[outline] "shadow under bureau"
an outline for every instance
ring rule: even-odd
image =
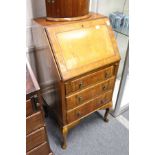
[[[55,95],[55,105],[50,107],[50,113],[53,113],[56,118],[61,130],[63,136],[63,140],[62,149],[67,147],[66,141],[68,130],[76,125],[84,118],[95,112],[100,109],[105,109],[106,111],[104,118],[104,121],[108,122],[107,118],[109,110],[112,106],[112,97],[116,78],[120,60],[120,57],[116,41],[108,18],[99,14],[91,13],[89,18],[78,21],[62,22],[52,22],[48,21],[44,18],[39,18],[34,20],[35,25],[32,31],[35,45],[36,51],[41,49],[47,55],[47,59],[43,60],[47,63],[48,61],[49,63],[48,69],[51,71],[51,77],[54,81]]]

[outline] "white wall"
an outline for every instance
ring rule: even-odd
[[[123,8],[125,7],[123,7],[125,4],[125,0],[98,0],[98,13],[102,13],[107,16],[110,16],[108,15],[112,12],[118,11],[123,12]]]
[[[128,14],[129,2],[129,0],[90,0],[90,5],[91,3],[90,10],[90,11],[97,12],[105,15],[108,16],[110,12],[117,11],[123,11],[123,7],[125,4],[124,11],[127,15]],[[46,15],[46,13],[45,0],[26,0],[27,8],[27,15],[26,19],[27,31],[27,47],[31,47],[32,45],[31,31],[32,21],[33,18],[41,17],[45,17]]]
[[[39,84],[43,92],[43,95],[46,101],[50,103],[52,103],[53,99],[52,98],[52,90],[53,92],[52,82],[53,82],[51,78],[50,79],[50,74],[48,71],[48,65],[46,60],[45,62],[45,57],[44,53],[46,52],[42,51],[35,51],[34,48],[33,40],[31,31],[32,31],[33,24],[32,20],[35,18],[40,17],[45,17],[46,15],[46,13],[45,0],[26,0],[27,7],[26,26],[27,30],[26,28],[27,37],[26,41],[27,51],[27,58],[28,58],[37,79],[37,74],[38,76],[36,69],[36,64],[35,59],[34,52],[36,52],[36,54],[39,59],[39,64],[37,64],[37,66],[39,69],[39,73],[41,76],[39,79]]]
[[[31,32],[32,20],[33,18],[42,17],[46,16],[45,4],[45,0],[26,0],[26,5],[27,5],[26,9],[27,13],[25,14],[27,14],[26,18],[27,34],[27,44],[26,44],[28,48],[33,46],[33,41],[31,36]]]

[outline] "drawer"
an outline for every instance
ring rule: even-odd
[[[44,123],[43,118],[41,111],[40,111],[36,113],[35,113],[32,115],[26,118],[26,134],[28,134],[41,127],[43,127]]]
[[[109,91],[105,93],[106,94],[101,95],[94,99],[75,109],[75,110],[68,111],[67,114],[67,122],[70,123],[83,117],[90,113],[94,112],[95,111],[108,103],[112,101],[112,91]]]
[[[26,101],[26,116],[28,116],[32,114],[33,113],[33,109],[32,104],[30,99]]]
[[[26,153],[28,154],[25,155],[49,155],[50,151],[49,146],[47,142],[46,142],[42,144],[32,150]]]
[[[95,100],[93,106],[94,109],[97,109],[101,107],[107,103],[110,103],[108,102],[112,101],[112,91],[110,91],[106,93]]]
[[[110,78],[110,79],[97,84],[86,89],[79,92],[80,93],[76,93],[73,95],[69,95],[71,96],[66,97],[66,106],[67,110],[69,110],[74,108],[84,103],[85,102],[86,102],[104,93],[109,90],[113,89],[115,78],[116,77],[114,77]]]
[[[97,83],[101,81],[106,80],[111,77],[113,76],[114,70],[114,66],[112,66],[104,69],[91,74],[83,77],[79,79],[75,80],[65,83],[65,87],[66,93],[67,95],[73,92],[80,90],[89,86],[93,84]]]
[[[43,127],[39,129],[26,136],[26,152],[27,152],[43,143],[46,141],[46,135],[45,128]]]

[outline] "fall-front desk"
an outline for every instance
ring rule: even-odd
[[[51,112],[55,114],[56,118],[61,130],[63,137],[63,143],[62,148],[66,148],[66,137],[69,129],[73,127],[86,117],[100,109],[105,109],[106,111],[104,118],[104,121],[108,121],[107,117],[109,110],[112,106],[112,97],[117,73],[119,65],[120,57],[117,45],[114,34],[110,25],[109,19],[107,17],[97,14],[91,13],[90,17],[86,19],[78,21],[62,22],[52,22],[48,21],[44,18],[39,18],[34,20],[35,25],[33,29],[33,37],[35,45],[36,50],[40,48],[40,47],[44,47],[46,53],[48,58],[51,63],[51,69],[54,81],[56,100],[55,105],[50,108]],[[45,62],[48,60],[44,60]]]

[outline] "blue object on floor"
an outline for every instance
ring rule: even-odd
[[[119,32],[126,33],[124,34],[128,34],[129,30],[129,16],[126,15],[122,13],[117,11],[118,12],[114,12],[109,15],[110,22],[113,28],[114,29]]]

